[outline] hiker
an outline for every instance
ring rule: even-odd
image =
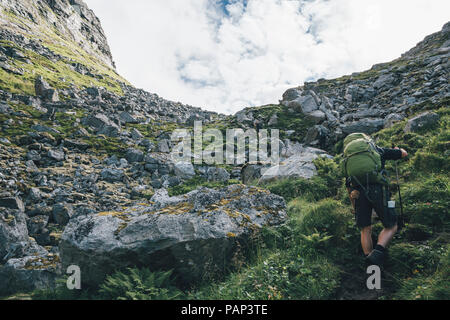
[[[398,230],[398,225],[397,216],[395,210],[395,203],[389,200],[391,196],[386,175],[385,170],[385,160],[398,160],[408,156],[406,150],[397,148],[391,149],[377,147],[370,137],[361,133],[348,135],[344,142],[344,152],[343,171],[346,178],[346,185],[354,211],[357,225],[361,230],[361,243],[367,262],[371,265],[383,266],[387,246],[390,242]],[[384,228],[379,236],[377,245],[374,247],[372,241],[372,212],[374,209],[383,224]]]

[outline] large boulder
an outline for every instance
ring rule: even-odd
[[[5,209],[0,207],[0,262],[5,261],[9,258],[22,255],[23,251],[29,240],[25,214],[23,210]]]
[[[440,119],[439,115],[433,112],[425,112],[409,120],[404,130],[406,134],[407,133],[412,132],[417,132],[423,129],[428,129],[432,127],[436,124],[437,124]]]
[[[27,292],[35,290],[55,288],[56,280],[59,275],[61,275],[61,270],[58,256],[44,251],[41,253],[21,258],[10,259],[6,264],[0,267],[0,295],[4,295],[13,294],[19,292]]]
[[[37,244],[35,240],[29,237],[27,227],[26,216],[23,210],[17,209],[5,208],[8,203],[3,203],[3,208],[0,207],[0,296],[2,296],[20,291],[27,291],[46,288],[53,284],[56,276],[53,269],[53,262],[57,265],[58,259],[51,258],[52,262],[52,266],[50,266],[49,259],[47,259],[48,252],[42,247]],[[33,231],[39,231],[33,228]]]
[[[277,165],[271,167],[266,170],[260,179],[260,181],[264,181],[271,180],[287,178],[293,177],[309,179],[316,175],[317,169],[313,162],[320,156],[327,156],[325,152],[319,149],[309,148],[305,148],[302,153],[296,154],[281,162]]]
[[[254,231],[264,226],[282,224],[286,218],[284,199],[259,188],[234,185],[220,190],[201,188],[179,197],[169,197],[165,189],[157,191],[148,205],[139,205],[120,212],[104,212],[93,215],[81,215],[71,219],[62,236],[60,244],[60,252],[63,266],[77,265],[81,268],[82,282],[89,284],[98,284],[109,274],[117,270],[133,266],[141,267],[145,266],[154,269],[174,269],[180,280],[185,283],[192,283],[201,279],[206,272],[223,272],[229,267],[232,257]]]

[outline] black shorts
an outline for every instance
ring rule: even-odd
[[[397,215],[394,208],[388,208],[388,201],[390,201],[390,193],[387,188],[380,184],[369,185],[369,188],[365,187],[368,192],[369,200],[367,197],[364,190],[360,187],[353,188],[360,192],[359,198],[355,200],[356,223],[359,228],[364,228],[372,225],[372,211],[374,210],[385,228],[393,228],[397,223]]]

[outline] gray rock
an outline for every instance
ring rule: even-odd
[[[77,140],[65,139],[64,142],[64,146],[70,149],[77,149],[81,151],[85,151],[90,148],[90,145],[88,144]]]
[[[278,118],[277,114],[274,114],[270,119],[268,123],[269,126],[273,126],[278,124]]]
[[[251,182],[258,180],[262,175],[262,171],[270,167],[270,163],[258,163],[260,162],[253,163],[249,162],[251,163],[246,163],[241,170],[241,179],[244,184],[248,184]]]
[[[174,164],[175,175],[182,179],[190,179],[194,177],[195,176],[195,172],[194,167],[192,164],[193,163],[183,162],[178,162]]]
[[[317,125],[309,129],[305,138],[305,144],[311,144],[325,146],[327,141],[326,141],[330,133],[330,130],[321,125]]]
[[[53,206],[53,210],[52,215],[54,221],[58,224],[63,226],[67,224],[71,218],[73,214],[73,208],[70,204],[64,203],[58,203]]]
[[[30,200],[34,201],[35,202],[40,201],[42,198],[42,194],[39,188],[32,187],[29,192],[29,196]]]
[[[132,148],[131,148],[127,150],[126,155],[126,160],[130,163],[142,162],[144,159],[144,153],[140,150]]]
[[[386,74],[382,75],[377,79],[373,85],[374,88],[376,89],[380,89],[384,87],[392,84],[395,80],[394,76],[391,74]]]
[[[63,266],[74,264],[80,266],[85,284],[98,284],[109,274],[122,268],[134,266],[145,266],[154,269],[173,269],[181,281],[190,284],[201,279],[207,271],[214,273],[229,267],[232,255],[236,253],[239,243],[243,246],[248,236],[263,226],[276,225],[284,222],[286,218],[284,199],[261,189],[239,185],[234,185],[221,190],[214,190],[203,188],[194,191],[184,196],[170,198],[164,193],[153,197],[154,204],[146,206],[136,206],[122,213],[104,213],[87,216],[79,216],[71,220],[64,231],[60,244],[60,252]],[[91,257],[95,251],[95,260]]]
[[[40,161],[41,159],[41,157],[38,151],[34,150],[30,150],[26,155],[27,160],[30,161]]]
[[[21,211],[24,211],[24,205],[21,199],[17,197],[9,197],[5,198],[0,198],[0,207],[19,210]]]
[[[60,132],[55,129],[42,125],[39,124],[32,126],[31,129],[36,131],[39,132],[46,132],[60,134]]]
[[[35,92],[37,96],[40,96],[45,100],[52,102],[57,102],[59,101],[59,97],[58,93],[55,89],[51,88],[49,84],[44,80],[42,76],[38,76],[35,81]]]
[[[319,110],[315,110],[310,113],[306,114],[306,117],[316,123],[320,123],[324,121],[326,119],[326,115],[323,111]]]
[[[155,180],[152,180],[151,184],[154,189],[161,189],[163,186],[162,182],[158,179],[153,179]]]
[[[108,137],[118,137],[120,132],[120,130],[118,126],[114,124],[109,124],[111,125],[106,125],[100,129],[97,133],[97,134],[102,135],[104,135]]]
[[[119,118],[123,123],[127,123],[136,124],[140,122],[135,119],[135,118],[128,113],[129,112],[123,111],[125,112],[120,113]]]
[[[254,121],[254,117],[252,112],[247,112],[249,111],[245,109],[241,111],[240,111],[234,115],[239,123],[250,122]]]
[[[223,168],[213,167],[209,167],[206,173],[208,181],[216,181],[225,182],[229,180],[230,180],[230,175],[227,170],[226,170]]]
[[[59,95],[57,90],[55,89],[48,89],[43,96],[42,96],[44,100],[51,102],[59,102]]]
[[[260,180],[261,181],[273,180],[294,177],[298,177],[308,179],[312,178],[316,174],[317,170],[313,162],[314,160],[318,158],[318,154],[307,152],[295,155],[283,161],[278,165],[269,168],[265,171]]]
[[[43,233],[48,224],[49,218],[49,216],[45,215],[38,215],[29,219],[27,223],[28,231],[30,236],[35,237],[35,236]]]
[[[297,111],[302,113],[305,114],[309,114],[313,112],[314,111],[318,110],[319,106],[316,101],[312,95],[309,94],[305,96],[302,96],[288,103],[288,107],[293,108]]]
[[[14,257],[23,255],[23,251],[29,240],[25,214],[22,210],[8,210],[0,209],[0,263],[4,260]]]
[[[106,168],[101,171],[101,178],[105,181],[113,183],[116,182],[122,182],[125,176],[123,170],[118,169]]]
[[[2,102],[1,104],[0,102],[0,113],[3,114],[9,114],[13,112],[13,110],[9,105]]]
[[[405,118],[403,115],[394,113],[395,114],[390,114],[385,118],[384,123],[384,128],[390,128],[397,122],[401,121]]]
[[[139,140],[144,138],[144,137],[141,133],[140,131],[135,128],[134,127],[131,131],[131,137],[135,140]]]
[[[6,138],[2,137],[1,139],[0,137],[0,143],[7,145],[10,145],[11,144],[10,140],[9,140]]]
[[[417,132],[424,129],[428,129],[431,128],[437,124],[440,119],[439,115],[433,112],[425,112],[409,120],[404,130],[406,133],[411,132]]]
[[[58,255],[48,254],[49,253],[36,256],[29,256],[15,259],[11,259],[4,265],[0,267],[0,295],[7,295],[19,292],[29,292],[35,290],[41,290],[54,288],[56,284],[56,278],[62,274]]]
[[[157,151],[163,153],[170,153],[170,141],[167,139],[163,139],[159,141],[158,142],[157,147]]]
[[[91,115],[83,120],[84,124],[92,127],[97,130],[97,134],[102,134],[109,137],[117,137],[119,134],[120,129],[117,125],[110,120],[109,119],[106,115],[99,113],[98,114],[92,115]]]
[[[37,171],[38,169],[34,162],[35,161],[29,160],[25,162],[25,164],[27,168],[27,170],[32,171]]]
[[[292,101],[297,99],[301,96],[302,92],[301,90],[294,88],[286,91],[283,95],[283,102],[287,102]]]
[[[47,156],[51,159],[58,162],[66,160],[65,159],[65,153],[61,150],[56,150],[52,149],[48,151]]]

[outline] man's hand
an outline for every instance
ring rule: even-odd
[[[398,148],[399,147],[394,148],[397,150],[400,150],[402,153],[402,158],[404,158],[408,157],[408,152],[406,150]]]

